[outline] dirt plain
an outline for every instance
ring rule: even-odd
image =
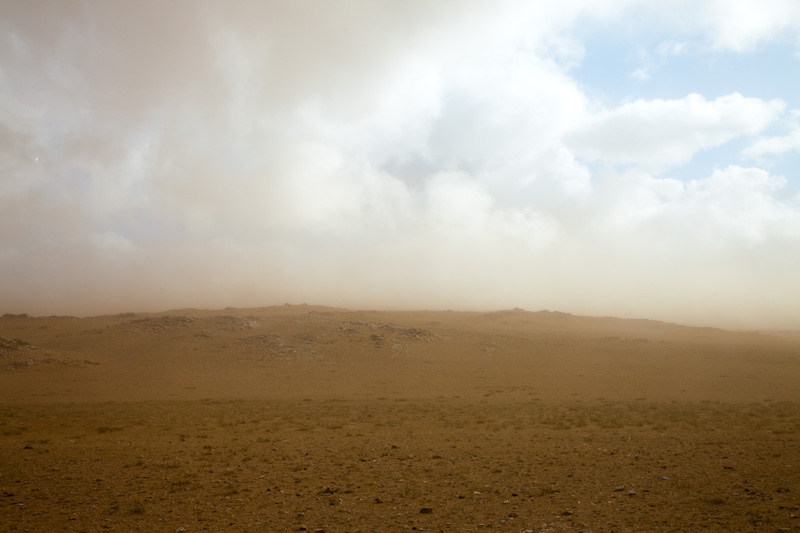
[[[579,317],[560,313],[513,310],[490,313],[357,311],[300,305],[254,309],[190,310],[84,318],[7,315],[0,319],[0,531],[164,531],[350,531],[800,531],[800,333],[734,332],[640,320]]]

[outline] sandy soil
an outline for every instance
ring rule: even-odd
[[[353,311],[309,306],[284,306],[260,309],[192,310],[86,318],[7,316],[0,318],[0,531],[481,531],[800,531],[800,333],[731,332],[637,320],[577,317],[559,313],[514,310],[491,313]]]

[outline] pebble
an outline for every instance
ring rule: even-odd
[[[429,514],[433,513],[433,508],[431,507],[424,507],[420,509],[420,514]]]

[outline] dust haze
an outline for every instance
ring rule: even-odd
[[[792,113],[783,99],[760,99],[734,91],[617,104],[599,99],[571,75],[585,53],[574,29],[587,20],[606,29],[634,14],[658,18],[660,14],[629,2],[578,2],[547,10],[522,3],[292,2],[139,2],[69,3],[5,3],[0,14],[0,313],[87,315],[183,308],[251,307],[301,302],[361,309],[549,309],[584,315],[634,317],[739,329],[800,328],[800,197],[789,179],[743,159],[682,181],[671,172],[701,151],[755,136]],[[726,47],[717,18],[700,7],[690,18]]]

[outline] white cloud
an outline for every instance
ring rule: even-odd
[[[797,128],[785,136],[779,136],[763,138],[758,140],[744,150],[743,153],[748,156],[755,157],[767,155],[777,155],[794,150],[800,152],[800,128]]]
[[[712,0],[712,1],[700,3],[698,22],[709,29],[711,41],[715,47],[739,52],[751,49],[762,42],[776,39],[786,34],[791,34],[800,46],[800,4],[794,0],[764,0],[757,2],[746,0]]]
[[[741,167],[733,165],[723,169],[719,169],[706,179],[691,181],[687,187],[688,201],[696,218],[696,228],[700,234],[707,233],[715,242],[747,243],[751,244],[772,239],[800,239],[800,212],[779,198],[788,181],[782,176],[773,176],[763,169]]]
[[[631,77],[640,81],[645,81],[650,79],[649,69],[645,67],[642,67],[631,72],[630,77]]]
[[[656,53],[660,56],[675,56],[689,53],[692,47],[690,43],[679,41],[663,41],[656,48]]]
[[[784,197],[788,184],[783,176],[775,176],[760,168],[746,168],[732,165],[722,169],[716,169],[710,176],[685,183],[679,180],[655,177],[648,173],[606,171],[598,175],[596,188],[593,192],[592,226],[607,237],[624,234],[646,248],[668,244],[670,250],[685,253],[703,253],[713,249],[735,250],[741,246],[747,247],[772,241],[787,241],[800,240],[800,208]]]
[[[689,161],[697,151],[718,146],[740,136],[757,134],[770,124],[786,106],[781,100],[764,101],[756,98],[747,98],[737,92],[709,101],[697,93],[678,100],[638,100],[624,104],[617,108],[594,114],[567,136],[568,145],[580,156],[613,164],[634,164],[645,169],[662,169]]]

